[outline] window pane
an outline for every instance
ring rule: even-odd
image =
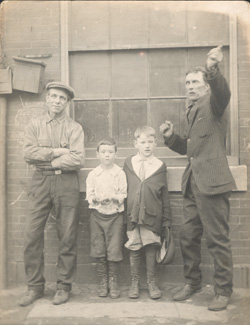
[[[81,98],[109,98],[110,94],[110,55],[106,52],[86,52],[81,53],[75,52],[76,53],[71,53],[69,58],[70,60],[70,82],[76,93],[76,97]]]
[[[186,39],[186,16],[184,11],[178,11],[173,10],[173,3],[168,3],[164,1],[160,2],[150,1],[148,2],[149,10],[149,45],[152,46],[166,44],[172,44],[185,43]]]
[[[113,119],[113,135],[120,145],[124,146],[133,147],[133,139],[134,139],[133,135],[137,127],[143,126],[147,124],[147,101],[142,100],[138,101],[134,100],[127,101],[116,101],[112,103]]]
[[[109,8],[108,1],[98,1],[98,4],[91,1],[69,1],[69,9],[70,7],[69,16],[69,35],[70,33],[69,42],[69,47],[72,49],[87,49],[87,50],[95,48],[108,48],[109,44]]]
[[[111,47],[114,48],[134,46],[139,46],[139,47],[148,45],[148,26],[147,5],[143,0],[142,2],[136,1],[112,1],[110,7],[110,39]]]
[[[134,51],[130,52],[126,51],[121,51],[117,52],[113,52],[112,57],[112,98],[122,98],[126,97],[130,98],[137,97],[147,97],[147,68],[148,70],[147,61],[147,52],[143,51]]]
[[[159,131],[159,126],[166,120],[171,121],[174,125],[174,129],[176,133],[181,134],[183,133],[182,124],[183,118],[185,118],[185,100],[181,99],[164,99],[162,100],[150,100],[150,105],[149,124],[155,129],[158,141],[157,140],[158,146],[164,146],[163,138],[161,133]]]
[[[108,115],[109,109],[109,101],[93,101],[85,102],[75,102],[75,120],[82,125],[84,131],[85,137],[85,147],[95,147],[100,140],[104,137],[109,136],[109,119],[108,121],[109,113]]]
[[[149,71],[150,77],[150,96],[180,96],[185,94],[185,90],[184,85],[185,74],[186,50],[180,49],[164,49],[160,50],[154,50],[150,51],[150,67]]]
[[[217,43],[218,45],[223,44],[221,45],[229,44],[229,25],[228,16],[219,13],[207,12],[187,11],[187,15],[188,19],[187,18],[188,26],[187,25],[188,33],[188,41],[190,44],[199,43],[207,43],[211,42],[213,45]]]
[[[191,48],[187,50],[187,54],[188,68],[198,66],[205,66],[205,65],[206,60],[208,52],[214,47],[206,47],[202,48]],[[223,54],[224,58],[220,64],[220,69],[225,77],[229,84],[229,49],[226,45],[226,47],[223,47]]]

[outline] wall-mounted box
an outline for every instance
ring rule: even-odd
[[[15,64],[13,74],[13,89],[34,93],[41,93],[45,86],[45,70],[46,64],[41,61],[29,59],[18,57],[11,57],[15,60]]]
[[[8,94],[12,93],[12,72],[10,68],[9,67],[6,69],[0,69],[0,94]]]

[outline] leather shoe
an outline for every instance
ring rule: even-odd
[[[226,309],[227,306],[229,302],[230,298],[230,296],[226,296],[220,295],[217,294],[210,303],[208,307],[209,310],[214,311],[220,311]]]
[[[43,297],[44,293],[45,292],[41,291],[28,290],[21,298],[19,302],[19,305],[22,306],[26,306],[31,304],[36,300],[42,297]]]
[[[56,293],[53,300],[53,304],[55,305],[59,305],[67,302],[69,298],[69,292],[62,289],[58,289]]]
[[[189,284],[185,284],[182,289],[177,292],[173,297],[173,300],[178,301],[186,300],[187,299],[193,294],[201,291],[202,286],[200,285],[193,286]]]

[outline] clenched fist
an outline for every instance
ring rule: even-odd
[[[207,63],[206,61],[207,69],[209,70],[211,69],[223,60],[222,46],[221,45],[215,48],[211,49],[207,55]]]
[[[165,121],[159,128],[160,132],[162,133],[164,137],[168,138],[172,136],[173,132],[173,126],[172,122],[168,121]]]

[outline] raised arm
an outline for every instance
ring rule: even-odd
[[[208,82],[209,83],[211,92],[210,103],[214,114],[219,117],[222,116],[230,100],[231,94],[228,84],[225,78],[221,73],[219,69],[219,63],[223,60],[222,45],[212,49],[208,54],[206,65],[207,74]]]

